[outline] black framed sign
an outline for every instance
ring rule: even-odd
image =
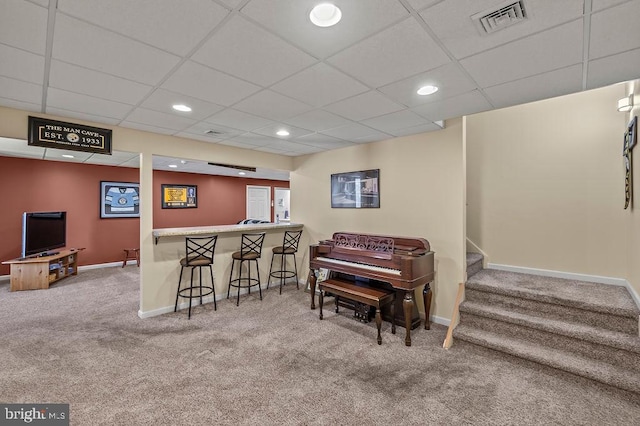
[[[331,208],[380,208],[379,187],[379,169],[378,169],[331,174]]]
[[[170,208],[197,208],[197,185],[161,184],[161,189],[162,209]]]
[[[112,155],[112,130],[99,128],[64,122],[29,116],[28,119],[28,145],[85,152]]]

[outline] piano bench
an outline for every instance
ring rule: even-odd
[[[319,319],[323,320],[323,311],[322,313],[324,294],[325,291],[338,297],[361,303],[376,308],[375,320],[377,327],[377,341],[380,346],[382,344],[381,331],[381,326],[382,320],[380,308],[390,303],[392,322],[392,334],[395,334],[395,319],[394,310],[395,292],[356,284],[352,282],[334,279],[329,279],[319,283]]]

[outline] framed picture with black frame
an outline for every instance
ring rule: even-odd
[[[379,180],[380,172],[378,168],[368,170],[331,174],[331,208],[380,208]]]
[[[161,184],[161,193],[162,207],[163,209],[182,208],[197,208],[197,185],[169,184]]]
[[[139,183],[100,181],[100,218],[125,218],[140,217],[139,196]]]
[[[631,151],[637,143],[637,125],[638,117],[635,115],[628,125],[627,131],[625,134],[625,144]]]

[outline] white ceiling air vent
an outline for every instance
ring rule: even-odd
[[[225,132],[214,130],[208,130],[204,132],[204,133],[209,136],[217,136],[225,134],[223,133]]]
[[[528,19],[528,15],[525,9],[524,0],[515,1],[509,0],[493,8],[476,14],[470,17],[482,35],[490,34]]]

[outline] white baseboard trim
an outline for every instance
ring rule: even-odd
[[[109,267],[122,267],[122,260],[117,262],[112,262],[108,263],[98,264],[79,266],[78,269],[79,272],[85,270],[97,269]],[[10,275],[0,275],[0,282],[6,281],[10,281]],[[135,265],[137,264],[136,260],[129,260],[126,265]]]
[[[515,266],[489,263],[487,265],[487,269],[491,269],[522,273],[534,275],[583,281],[603,284],[621,286],[626,287],[637,306],[640,308],[640,296],[626,279],[620,278],[582,274],[559,271],[533,268]]]

